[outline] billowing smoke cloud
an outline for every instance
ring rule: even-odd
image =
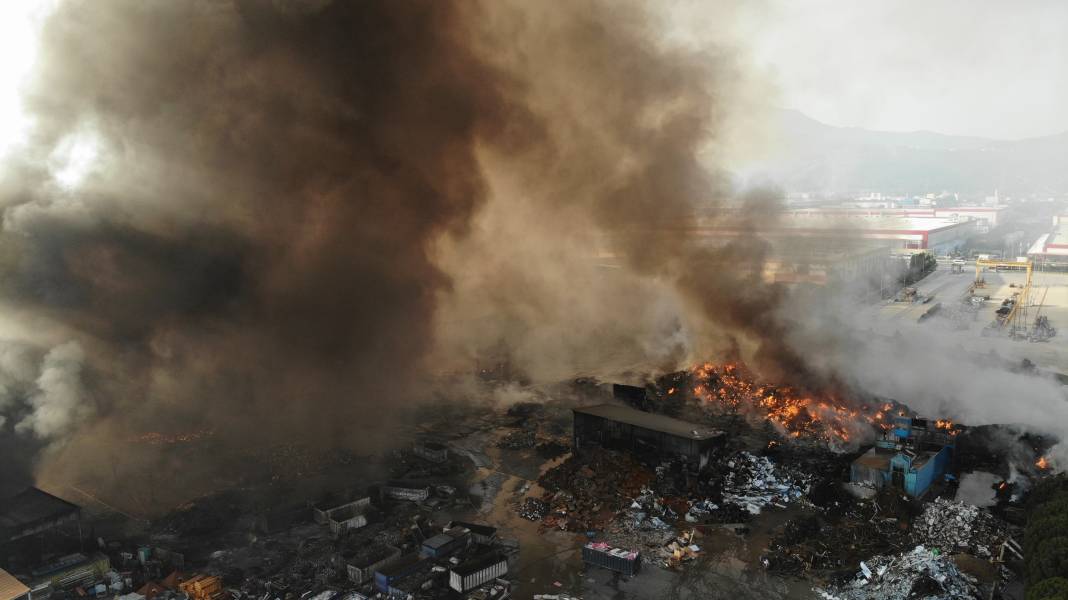
[[[78,342],[69,342],[50,350],[44,357],[40,374],[36,381],[36,390],[28,399],[30,411],[15,427],[15,432],[32,432],[37,438],[50,439],[65,436],[92,414],[93,408],[86,397],[82,382],[84,353]]]
[[[672,368],[691,359],[730,354],[748,358],[771,377],[808,381],[817,374],[786,339],[792,328],[783,313],[784,291],[761,277],[769,246],[751,233],[774,221],[778,194],[768,190],[737,191],[723,169],[723,131],[751,106],[752,87],[730,52],[677,50],[665,41],[661,24],[637,2],[486,3],[391,1],[79,2],[62,2],[45,26],[38,67],[25,99],[35,123],[29,141],[3,163],[0,179],[5,224],[0,239],[0,303],[40,325],[22,337],[43,359],[23,400],[7,404],[21,433],[52,441],[39,476],[54,481],[122,481],[162,466],[144,452],[126,452],[116,445],[145,431],[213,430],[221,443],[240,448],[284,439],[335,446],[383,443],[390,412],[426,395],[425,375],[439,368],[465,368],[488,349],[502,347],[533,378],[547,379],[600,369]],[[203,464],[171,469],[195,479]]]
[[[847,289],[836,286],[806,298],[795,296],[778,308],[782,322],[790,324],[783,342],[803,351],[807,368],[863,392],[897,400],[924,415],[937,418],[947,418],[970,425],[1009,424],[1022,426],[1026,431],[1053,436],[1062,442],[1052,449],[1057,470],[1068,469],[1068,398],[1064,384],[1047,371],[1024,368],[1020,356],[1034,349],[1033,345],[993,338],[966,337],[958,332],[946,332],[947,325],[936,319],[917,325],[882,321],[875,315],[876,307],[853,300]]]
[[[492,61],[520,82],[521,100],[542,126],[544,139],[519,151],[489,148],[480,153],[490,175],[491,202],[477,217],[470,236],[444,244],[442,263],[456,280],[444,302],[441,334],[445,343],[490,345],[498,335],[537,379],[573,373],[618,373],[629,369],[672,368],[690,360],[728,353],[756,354],[764,369],[779,370],[800,364],[778,340],[782,330],[773,313],[783,291],[761,280],[767,246],[755,235],[695,237],[696,215],[705,231],[728,230],[741,235],[774,221],[778,195],[771,190],[738,194],[718,164],[725,154],[720,134],[731,120],[755,112],[746,101],[754,88],[730,54],[676,49],[665,42],[662,21],[630,4],[573,3],[569,8],[526,6],[521,24],[508,19],[509,3],[493,3],[489,19],[494,26],[483,42],[494,49]],[[726,6],[722,21],[732,18]]]
[[[145,3],[133,0],[107,3],[62,2],[44,26],[38,66],[24,99],[35,124],[29,140],[3,163],[2,301],[9,310],[29,313],[69,343],[49,351],[15,428],[21,434],[57,440],[42,473],[91,479],[91,456],[112,453],[121,464],[124,452],[108,448],[137,432],[214,428],[236,446],[286,437],[344,446],[372,436],[395,406],[414,396],[424,357],[431,344],[435,299],[449,280],[433,262],[431,243],[446,234],[461,234],[487,194],[475,153],[477,142],[505,145],[511,136],[529,136],[523,114],[502,98],[511,82],[469,49],[465,9],[453,2],[215,2]],[[101,401],[91,417],[87,397]],[[31,331],[28,344],[43,347]]]
[[[579,2],[553,6],[524,3],[262,1],[155,3],[128,1],[100,4],[64,1],[45,25],[37,70],[25,99],[35,124],[30,140],[4,164],[3,302],[44,322],[53,338],[76,343],[50,355],[17,429],[57,440],[42,473],[53,478],[86,477],[94,451],[117,479],[124,475],[116,441],[145,430],[211,428],[238,445],[292,437],[334,445],[373,440],[389,408],[420,396],[419,383],[431,349],[471,356],[502,342],[524,368],[540,377],[558,376],[594,365],[673,364],[752,340],[769,365],[784,363],[765,341],[780,332],[770,312],[781,296],[758,281],[764,247],[749,236],[707,248],[687,241],[695,210],[714,224],[747,230],[775,199],[760,192],[738,201],[718,162],[717,137],[746,86],[730,55],[673,50],[662,41],[662,24],[636,3]],[[741,203],[750,209],[724,217],[724,207]]]

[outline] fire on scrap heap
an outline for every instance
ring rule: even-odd
[[[430,417],[410,446],[383,457],[387,467],[365,486],[281,499],[276,473],[267,484],[250,484],[250,499],[231,492],[200,499],[157,520],[115,527],[116,515],[93,505],[91,511],[35,488],[0,504],[5,538],[3,560],[15,599],[105,597],[126,600],[355,600],[363,598],[579,598],[598,582],[654,594],[687,572],[686,582],[726,554],[745,562],[739,578],[759,573],[773,585],[795,585],[831,599],[893,597],[927,585],[938,597],[994,598],[1020,580],[1020,501],[1031,482],[1049,476],[1048,441],[1019,437],[1029,456],[997,452],[991,440],[1007,433],[998,427],[966,427],[947,420],[919,418],[903,403],[886,399],[855,400],[846,393],[808,394],[789,387],[760,384],[741,364],[704,364],[636,386],[582,379],[492,414],[474,412],[462,421]],[[995,478],[985,485],[991,506],[981,507],[956,499],[979,470]],[[145,443],[211,444],[212,434],[141,435]],[[320,469],[353,470],[360,462],[348,456]],[[284,487],[300,486],[314,470],[306,463]],[[288,455],[311,456],[289,447]]]
[[[365,487],[338,489],[301,502],[262,503],[278,490],[254,487],[255,503],[227,493],[196,501],[156,521],[115,528],[107,511],[85,509],[34,488],[0,504],[5,573],[15,595],[3,599],[106,597],[127,600],[355,600],[363,598],[579,598],[598,580],[652,593],[681,572],[700,573],[725,554],[750,557],[739,578],[758,572],[769,582],[794,582],[829,599],[894,597],[926,584],[937,598],[997,597],[1021,579],[1020,501],[1031,482],[1049,475],[1048,443],[1021,438],[1033,454],[1026,460],[993,452],[990,440],[1006,431],[920,418],[895,399],[853,400],[846,394],[819,396],[756,381],[741,364],[703,364],[638,385],[604,384],[588,378],[572,382],[558,400],[552,394],[458,423],[431,416],[411,445],[383,458],[385,470]],[[991,473],[990,506],[980,507],[955,499],[976,471]],[[185,435],[143,435],[140,443],[210,444],[211,432]],[[537,547],[547,539],[573,550],[558,560]],[[359,463],[350,457],[338,462],[345,471]],[[305,463],[291,486],[311,472]],[[306,456],[293,447],[286,454]]]

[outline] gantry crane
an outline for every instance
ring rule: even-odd
[[[1026,269],[1026,279],[1022,291],[1018,293],[1015,301],[1010,311],[998,325],[998,329],[1003,329],[1007,326],[1012,327],[1020,313],[1021,307],[1027,303],[1031,291],[1033,271],[1033,263],[1029,261],[1006,261],[981,259],[976,261],[976,270],[975,287],[982,287],[981,283],[986,283],[981,275],[983,267],[1001,268],[1001,267]]]

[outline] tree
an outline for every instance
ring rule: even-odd
[[[1051,577],[1038,582],[1029,586],[1026,595],[1026,600],[1068,600],[1068,580],[1063,577]]]
[[[1035,549],[1034,554],[1028,562],[1028,577],[1030,581],[1039,581],[1068,574],[1068,536],[1059,536],[1057,537],[1047,537],[1040,542]]]

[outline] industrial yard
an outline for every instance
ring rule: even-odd
[[[503,407],[472,406],[452,412],[446,421],[428,415],[399,437],[409,441],[387,454],[301,465],[319,473],[312,479],[291,470],[195,500],[158,518],[133,518],[119,497],[78,507],[34,491],[61,511],[14,537],[36,539],[50,551],[79,550],[54,566],[26,570],[26,549],[6,556],[7,564],[40,594],[93,593],[98,583],[125,600],[188,596],[195,599],[325,598],[705,598],[725,593],[741,598],[897,598],[855,586],[875,578],[907,592],[933,575],[952,598],[1018,597],[1021,581],[1021,500],[1028,485],[1049,476],[1040,461],[1051,440],[913,417],[906,406],[892,401],[856,406],[852,412],[812,402],[786,389],[760,388],[742,366],[709,364],[662,376],[646,386],[617,385],[586,379],[531,390],[539,399]],[[195,439],[174,446],[176,453],[206,441]],[[76,528],[71,529],[70,510],[79,511]]]
[[[0,600],[1068,600],[1068,87],[1068,2],[1029,3],[662,0],[0,0],[0,556]]]
[[[945,261],[940,267],[915,285],[919,297],[931,299],[926,302],[886,302],[871,308],[867,318],[873,331],[883,335],[892,335],[896,332],[935,332],[947,347],[957,346],[960,351],[981,354],[994,353],[1008,361],[1018,363],[1026,359],[1043,369],[1061,373],[1068,364],[1068,335],[1055,335],[1038,342],[1010,338],[1007,332],[992,334],[990,327],[1002,302],[1022,290],[1027,278],[1024,269],[983,269],[981,274],[986,286],[975,291],[975,295],[989,296],[989,300],[969,307],[975,277],[975,262],[970,260],[960,272],[954,272],[949,261]],[[1022,319],[1030,328],[1037,317],[1045,316],[1051,324],[1068,325],[1068,273],[1057,271],[1034,271],[1030,304]],[[939,313],[929,320],[921,318],[936,304],[940,304]]]

